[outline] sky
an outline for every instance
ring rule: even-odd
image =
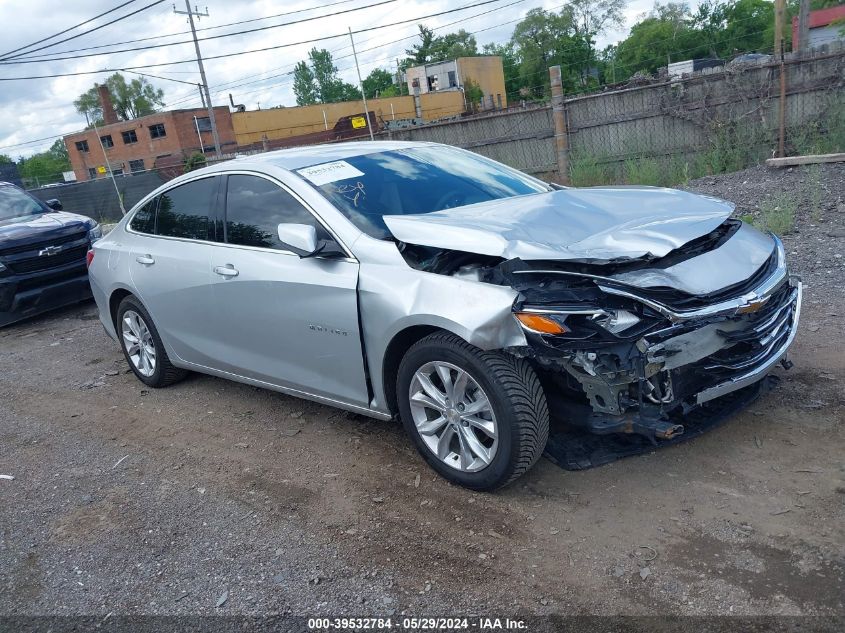
[[[348,32],[409,20],[404,24],[366,31],[354,36],[362,77],[378,66],[394,72],[397,58],[405,57],[404,50],[417,43],[418,21],[443,34],[463,28],[475,34],[478,45],[507,42],[516,23],[532,8],[559,10],[564,0],[500,0],[463,11],[421,20],[417,18],[472,4],[482,0],[398,0],[366,9],[385,0],[275,0],[206,0],[197,7],[210,15],[197,21],[200,38],[325,15],[318,19],[242,35],[199,42],[214,105],[227,105],[231,92],[236,104],[244,104],[248,110],[279,105],[295,106],[291,71],[313,46],[331,50],[342,79],[357,86],[357,78]],[[0,63],[0,79],[115,69],[185,60],[190,62],[136,70],[156,77],[146,79],[163,90],[166,109],[200,107],[199,74],[186,16],[174,13],[172,0],[167,0],[99,30],[37,52],[37,48],[71,36],[147,6],[156,0],[134,0],[107,16],[29,49],[28,55],[83,55],[173,42],[177,45],[72,59],[23,63]],[[85,128],[85,119],[75,111],[72,102],[96,82],[103,82],[112,72],[43,79],[0,81],[0,154],[26,157],[49,148],[57,137]],[[0,55],[58,33],[128,1],[91,0],[0,0]],[[599,34],[599,48],[624,38],[630,26],[653,7],[653,0],[629,0],[625,9],[626,27]],[[277,46],[293,44],[284,48],[216,59],[212,56]],[[280,16],[231,26],[224,24]],[[185,10],[184,0],[176,0],[176,8]],[[126,43],[140,38],[156,38],[149,41]],[[103,48],[74,52],[70,50],[90,47]],[[318,42],[296,43],[325,37]],[[126,78],[138,76],[124,71]]]

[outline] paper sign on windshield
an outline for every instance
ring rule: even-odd
[[[352,178],[363,176],[363,172],[357,169],[345,161],[335,161],[296,170],[300,175],[307,179],[315,185],[320,186],[329,183]]]

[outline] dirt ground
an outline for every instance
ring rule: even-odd
[[[845,266],[845,208],[841,181],[820,218],[799,215],[797,230],[785,240],[806,285],[801,329],[792,355],[795,365],[776,390],[724,425],[690,442],[587,471],[567,472],[545,460],[509,488],[494,494],[475,493],[450,485],[429,471],[395,423],[371,420],[271,392],[197,374],[165,390],[148,390],[130,373],[117,345],[104,334],[91,302],[0,330],[0,472],[16,478],[0,480],[0,614],[323,614],[327,615],[472,614],[845,614],[845,327]]]

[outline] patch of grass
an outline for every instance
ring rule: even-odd
[[[759,228],[767,230],[779,235],[783,235],[789,233],[794,227],[797,208],[797,201],[792,195],[786,194],[779,194],[763,201],[761,205],[761,210],[759,216],[751,220],[751,223]]]
[[[570,165],[570,177],[572,185],[581,187],[588,186],[595,186],[609,184],[616,182],[611,168],[605,163],[601,162],[601,157],[583,154],[580,154],[571,156]]]
[[[662,184],[661,169],[657,160],[652,158],[633,158],[625,161],[624,165],[625,183],[635,185],[658,186]]]

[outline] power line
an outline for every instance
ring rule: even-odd
[[[165,38],[191,34],[191,30],[179,32],[134,39],[127,40],[94,46],[83,47],[76,49],[71,49],[27,57],[22,58],[28,60],[32,58],[35,62],[37,57],[48,57],[52,55],[64,55],[62,54],[94,50],[116,46],[123,46],[130,44],[163,39]],[[340,0],[328,4],[256,18],[238,21],[225,24],[195,29],[197,33],[217,29],[287,16],[315,10],[319,9],[323,9],[342,4],[346,4],[358,0]],[[30,55],[31,51],[23,54]]]
[[[224,82],[214,87],[215,94],[247,85],[290,75],[296,64],[288,64],[274,69],[275,71],[284,68],[292,69],[280,73],[259,79],[238,83],[239,80]],[[527,0],[515,0],[513,2],[447,23],[431,29],[435,31],[468,21],[484,15],[508,8]],[[367,52],[417,37],[420,34],[416,32],[410,35],[390,41],[381,43],[375,46],[360,50],[361,53]],[[525,19],[521,17],[516,19],[501,23],[491,27],[470,32],[472,35]],[[192,97],[183,96],[170,103],[176,104],[186,101],[192,100]],[[353,54],[349,54],[333,58],[334,61],[350,58]],[[349,45],[334,49],[332,53],[349,48]],[[352,69],[349,67],[338,70],[340,71]],[[555,8],[562,8],[566,4],[562,4]],[[384,58],[380,61],[389,61],[389,58]],[[252,94],[258,90],[245,93]],[[473,4],[463,8],[471,8]],[[374,64],[371,61],[364,64]]]
[[[20,77],[2,77],[0,81],[9,81],[28,80],[87,75],[124,70],[134,70],[190,63],[195,63],[195,58],[176,61],[155,63],[151,64],[131,66],[125,66],[121,68],[107,68],[95,70]],[[285,48],[343,37],[347,37],[349,33],[339,33],[331,35],[294,42],[244,51],[240,51],[206,57],[207,60],[227,58]],[[378,26],[368,27],[356,30],[353,34],[373,31],[427,19],[497,2],[501,0],[484,0],[464,7],[446,10]],[[162,1],[158,0],[156,4]]]
[[[0,54],[0,59],[17,52],[25,49],[30,48],[80,27],[108,14],[118,10],[136,1],[137,0],[130,0],[120,5],[64,30],[42,39],[4,53]],[[28,54],[33,51],[30,51],[22,54]]]
[[[47,57],[40,59],[13,59],[9,61],[0,60],[3,65],[27,64],[60,61],[74,59],[87,58],[99,56],[141,51],[193,43],[195,39],[153,44],[137,47],[77,55],[71,55],[55,57]],[[395,2],[398,0],[382,0],[376,3],[318,16],[314,16],[288,22],[228,33],[199,38],[195,40],[201,42],[248,34],[321,19],[334,17],[338,15],[355,12]]]
[[[139,9],[88,30],[64,39],[57,42],[51,43],[34,51],[29,51],[29,53],[35,52],[78,38],[96,31],[133,16],[161,3],[165,0],[155,0],[155,1]],[[4,61],[22,56],[25,54],[19,54],[6,57],[0,57],[0,61]],[[16,62],[20,64],[25,62]]]

